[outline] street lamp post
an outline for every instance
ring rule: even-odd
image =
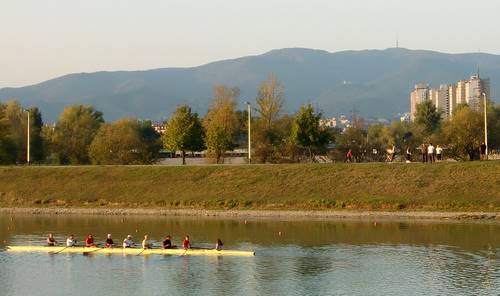
[[[27,108],[25,111],[27,112],[27,165],[30,165],[30,112]]]
[[[251,163],[251,106],[250,102],[245,102],[247,105],[248,124],[248,163]]]
[[[486,93],[483,92],[482,95],[483,95],[484,113],[484,139],[486,148],[485,153],[485,158],[487,161],[488,157],[488,145],[487,126],[487,102]]]

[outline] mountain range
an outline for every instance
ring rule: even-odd
[[[72,104],[91,104],[104,113],[106,120],[112,120],[122,117],[133,117],[144,119],[160,120],[168,117],[179,104],[187,103],[203,116],[210,104],[214,85],[221,84],[241,89],[239,101],[241,109],[244,101],[254,102],[259,84],[272,74],[285,86],[285,101],[284,112],[293,113],[303,104],[311,103],[321,109],[325,116],[345,114],[355,109],[362,116],[392,118],[398,114],[409,110],[409,93],[416,83],[427,83],[433,86],[452,83],[462,79],[466,79],[480,67],[480,75],[491,79],[491,91],[493,95],[500,92],[500,55],[481,53],[449,54],[431,51],[394,48],[383,50],[344,51],[333,53],[321,50],[301,48],[276,49],[260,55],[219,61],[195,67],[183,68],[165,68],[142,71],[120,71],[70,74],[30,86],[0,89],[0,102],[15,98],[25,106],[39,106],[46,122],[54,122],[64,106]]]

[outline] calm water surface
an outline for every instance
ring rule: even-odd
[[[204,218],[109,217],[95,216],[33,216],[0,214],[0,295],[456,295],[500,295],[500,222],[463,223],[449,222],[348,221],[344,220],[328,221],[311,220],[297,221],[254,220],[227,220]],[[81,242],[86,234],[93,233],[99,242],[110,232],[119,243],[127,234],[133,234],[138,242],[145,232],[158,241],[167,234],[173,234],[175,244],[180,244],[181,237],[189,233],[195,246],[210,247],[219,236],[224,242],[226,248],[256,251],[256,257],[120,256],[65,254],[8,253],[3,251],[6,245],[43,244],[47,232],[53,232],[60,241],[73,232]]]

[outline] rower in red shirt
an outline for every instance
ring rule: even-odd
[[[184,240],[183,239],[182,245],[184,249],[189,249],[191,248],[190,239],[189,241],[189,237],[187,234]]]
[[[98,245],[94,244],[94,240],[92,234],[89,234],[85,240],[85,247],[98,247],[96,246]]]

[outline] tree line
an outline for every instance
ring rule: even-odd
[[[105,123],[101,112],[89,105],[73,105],[65,108],[54,125],[44,125],[40,111],[35,106],[24,111],[17,101],[9,101],[0,105],[0,164],[21,164],[27,162],[27,127],[29,110],[31,162],[46,164],[152,164],[159,158],[161,149],[181,152],[183,164],[187,153],[203,151],[218,164],[223,162],[225,153],[239,147],[247,147],[247,110],[237,110],[237,103],[240,93],[238,88],[219,85],[214,87],[212,102],[203,119],[187,105],[180,105],[165,123],[165,132],[162,136],[153,129],[151,122],[128,118]],[[277,163],[315,161],[317,155],[324,155],[336,161],[344,161],[346,151],[351,150],[357,161],[383,161],[387,147],[398,147],[401,151],[406,148],[415,149],[422,143],[432,143],[444,146],[448,156],[457,159],[473,159],[477,157],[479,146],[483,140],[483,115],[465,105],[458,106],[450,119],[443,120],[441,114],[430,101],[419,104],[414,122],[395,121],[388,125],[365,125],[363,118],[353,118],[351,126],[343,129],[320,126],[321,112],[309,104],[303,106],[294,114],[283,113],[285,88],[273,75],[259,85],[255,102],[255,115],[251,117],[252,133],[252,160],[261,163]],[[495,106],[492,102],[488,102],[487,107],[489,131],[489,147],[495,149],[500,146],[500,105]]]

